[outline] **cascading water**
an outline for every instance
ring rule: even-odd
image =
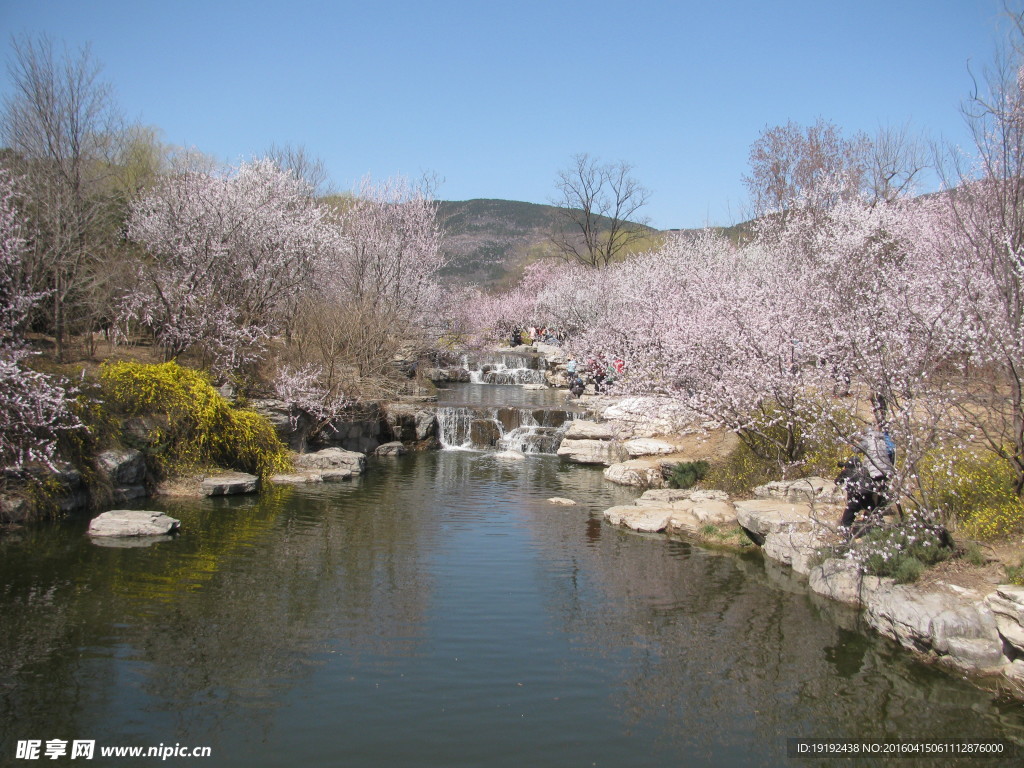
[[[515,450],[525,453],[555,453],[570,422],[579,415],[569,409],[451,405],[438,407],[437,414],[439,441],[444,449],[486,449]]]
[[[469,373],[471,383],[484,384],[511,385],[546,384],[545,374],[546,362],[541,356],[527,353],[510,353],[496,352],[487,354],[463,355],[462,365]]]
[[[555,453],[569,423],[579,415],[565,400],[564,392],[548,388],[523,388],[527,384],[545,384],[546,359],[534,352],[496,352],[468,354],[462,356],[462,366],[470,375],[470,384],[450,383],[438,391],[440,402],[436,411],[440,444],[446,449],[513,450],[525,453]]]

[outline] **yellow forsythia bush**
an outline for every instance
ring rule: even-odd
[[[109,407],[127,417],[141,417],[147,420],[149,451],[166,474],[184,473],[213,466],[230,468],[265,476],[286,470],[290,465],[288,452],[268,420],[255,412],[232,407],[214,388],[206,375],[173,362],[158,364],[118,362],[105,364],[101,372],[102,397]]]
[[[1024,532],[1024,503],[1013,491],[1013,471],[1010,463],[991,452],[975,453],[962,451],[927,457],[921,466],[920,482],[934,506],[943,509],[950,518],[957,520],[959,533],[968,538],[987,540],[1002,538]]]

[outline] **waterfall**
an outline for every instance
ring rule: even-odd
[[[545,372],[546,361],[536,354],[495,352],[462,356],[462,365],[469,373],[471,383],[478,383],[506,385],[546,384]]]
[[[484,450],[488,449],[515,450],[525,453],[555,453],[569,422],[579,415],[569,410],[554,408],[484,407],[478,406],[442,406],[437,408],[438,435],[443,449],[469,449]]]

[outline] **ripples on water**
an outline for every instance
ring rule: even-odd
[[[1020,705],[995,703],[991,696],[861,631],[854,614],[810,596],[790,571],[661,539],[628,534],[601,524],[600,511],[636,495],[605,482],[598,470],[561,464],[551,456],[504,463],[492,454],[455,451],[371,462],[368,474],[352,483],[277,489],[260,497],[161,504],[184,523],[179,538],[142,548],[102,548],[86,541],[83,524],[28,529],[0,541],[2,621],[0,689],[1,755],[11,758],[17,738],[95,739],[101,744],[211,745],[216,766],[540,766],[793,765],[785,755],[786,737],[925,739],[988,737],[1022,739]],[[575,498],[576,508],[549,505],[551,495]]]

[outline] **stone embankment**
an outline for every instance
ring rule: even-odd
[[[834,526],[841,514],[842,492],[830,481],[818,477],[799,481],[771,483],[756,489],[757,499],[730,500],[720,491],[647,490],[633,505],[612,507],[603,514],[608,522],[638,531],[686,535],[737,526],[759,547],[765,558],[791,567],[794,572],[806,577],[809,589],[830,599],[859,608],[868,625],[906,648],[967,673],[1006,677],[1019,693],[1024,685],[1024,587],[1000,584],[984,591],[942,582],[921,586],[867,575],[850,559],[826,556],[837,539]]]

